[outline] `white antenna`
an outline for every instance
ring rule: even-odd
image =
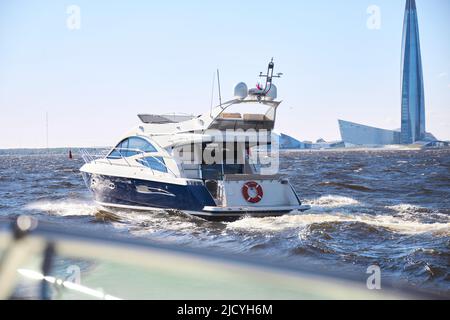
[[[219,68],[218,70],[217,68],[217,73],[218,85],[219,101],[220,107],[222,107],[221,91],[220,80]]]

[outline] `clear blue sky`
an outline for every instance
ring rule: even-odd
[[[231,1],[89,1],[85,0],[61,1],[2,1],[0,8],[0,147],[45,147],[45,112],[49,113],[49,143],[51,147],[110,145],[124,132],[138,123],[137,113],[181,112],[199,114],[209,109],[212,76],[215,69],[220,67],[223,97],[231,97],[234,84],[242,80],[254,86],[259,71],[264,71],[269,58],[275,57],[276,71],[286,74],[277,83],[280,96],[284,101],[279,110],[277,129],[302,140],[315,140],[320,137],[331,140],[340,138],[337,118],[393,129],[400,127],[400,59],[402,26],[405,0]],[[441,139],[450,139],[450,0],[417,0],[425,81],[427,129]],[[69,30],[66,25],[68,5],[77,5],[81,10],[81,30]],[[381,8],[381,30],[367,29],[367,9],[372,4]]]

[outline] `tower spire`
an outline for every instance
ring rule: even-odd
[[[423,74],[422,67],[418,20],[415,0],[406,0],[405,12],[403,30],[402,48],[401,77],[402,77],[401,86],[402,99],[401,104],[401,143],[406,144],[410,144],[425,138],[425,116],[424,93]]]

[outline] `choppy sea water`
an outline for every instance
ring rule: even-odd
[[[146,213],[118,212],[119,219],[110,219],[97,210],[78,170],[84,162],[75,151],[73,160],[68,160],[67,149],[55,150],[0,150],[0,216],[14,216],[25,213],[58,224],[63,228],[82,227],[112,235],[143,238],[185,246],[249,255],[283,262],[308,264],[335,273],[365,273],[368,266],[375,264],[381,267],[383,277],[395,283],[404,283],[450,296],[450,150],[399,151],[395,150],[282,152],[280,173],[287,174],[304,203],[312,206],[311,211],[272,218],[246,218],[233,222],[210,222],[180,214],[170,214],[164,211]]]

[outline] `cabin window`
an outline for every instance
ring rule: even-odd
[[[137,160],[137,161],[143,165],[152,169],[153,170],[167,173],[167,168],[164,161],[163,157],[159,157],[155,156],[156,157],[147,157]]]
[[[221,180],[223,179],[223,175],[227,175],[242,174],[243,172],[244,166],[241,164],[213,164],[207,165],[203,164],[201,167],[202,173],[202,178],[205,180]]]
[[[117,159],[123,157],[128,157],[133,156],[142,152],[157,152],[156,148],[150,143],[145,139],[138,137],[132,137],[125,139],[118,144],[115,148],[108,156],[108,158]]]

